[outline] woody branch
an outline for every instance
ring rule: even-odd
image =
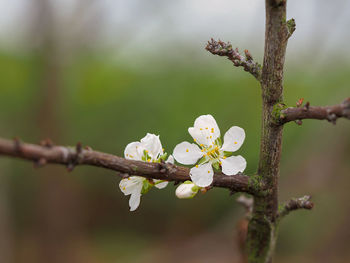
[[[282,124],[292,121],[295,121],[305,119],[310,119],[327,120],[335,124],[336,120],[339,118],[345,118],[350,119],[350,98],[346,98],[341,104],[330,106],[310,106],[310,103],[308,102],[303,106],[297,107],[293,107],[281,110],[278,122]]]
[[[278,218],[280,219],[288,214],[292,211],[296,210],[301,209],[311,210],[314,206],[314,203],[310,201],[312,197],[307,195],[300,198],[294,198],[285,203],[280,210],[278,214]]]
[[[233,62],[234,66],[238,67],[243,66],[244,70],[250,73],[260,82],[261,80],[262,69],[260,64],[254,61],[252,56],[248,50],[244,50],[245,55],[244,56],[240,54],[238,48],[233,49],[231,44],[228,42],[226,43],[222,41],[216,41],[212,38],[208,43],[205,49],[214,55],[225,56],[231,61]]]
[[[20,142],[18,139],[12,140],[4,139],[0,138],[0,155],[8,156],[33,161],[36,166],[42,166],[48,163],[52,163],[66,165],[70,172],[76,165],[87,165],[106,168],[117,172],[118,176],[125,177],[136,175],[151,179],[159,179],[169,181],[180,182],[191,180],[189,174],[189,168],[165,163],[152,163],[130,160],[110,154],[92,150],[90,147],[83,148],[79,142],[76,147],[56,146],[49,142],[45,141],[39,145]],[[213,182],[212,186],[217,187],[226,188],[235,192],[244,192],[255,195],[260,194],[264,188],[262,183],[256,181],[255,176],[251,177],[242,174],[238,174],[230,176],[225,175],[221,173],[216,173]]]

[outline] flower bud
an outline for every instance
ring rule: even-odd
[[[188,199],[192,198],[198,193],[199,187],[190,181],[187,181],[185,182],[179,186],[177,188],[175,193],[178,198],[183,199]]]

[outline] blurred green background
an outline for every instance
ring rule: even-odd
[[[253,175],[257,168],[259,149],[261,100],[260,88],[254,78],[224,59],[210,55],[204,49],[206,39],[219,34],[213,30],[203,30],[196,41],[171,38],[171,29],[177,26],[171,22],[165,37],[154,28],[153,33],[163,37],[155,38],[144,29],[149,36],[145,45],[138,39],[127,37],[133,34],[133,27],[127,28],[128,20],[120,27],[123,34],[114,42],[106,38],[106,24],[95,24],[103,18],[99,13],[72,33],[73,39],[61,35],[72,29],[62,25],[63,18],[56,19],[63,11],[54,6],[55,1],[33,0],[28,16],[31,23],[25,24],[22,34],[3,33],[0,49],[0,136],[7,138],[19,137],[27,142],[38,142],[44,138],[51,138],[55,144],[74,145],[79,141],[95,149],[121,156],[127,143],[141,139],[147,132],[159,134],[164,148],[170,154],[177,143],[192,139],[186,130],[200,114],[211,114],[216,118],[222,134],[233,125],[243,127],[247,135],[245,143],[238,153],[244,156],[248,163],[246,174]],[[78,167],[69,174],[64,167],[52,166],[36,169],[29,162],[0,157],[0,262],[92,262],[240,262],[237,233],[244,211],[235,201],[237,195],[232,196],[224,189],[214,189],[191,200],[179,200],[174,196],[175,187],[171,184],[163,190],[154,189],[142,197],[140,208],[129,213],[128,198],[119,191],[119,179],[112,171],[91,167]],[[290,214],[281,225],[275,262],[350,262],[350,231],[347,226],[350,219],[350,138],[350,122],[342,119],[335,126],[325,121],[305,121],[301,127],[292,122],[285,126],[280,184],[280,201],[310,193],[316,205],[313,211],[300,211]],[[291,38],[291,52],[287,54],[285,81],[285,103],[293,107],[300,97],[314,105],[338,104],[349,95],[349,54],[337,52],[319,39],[314,49],[303,49],[301,44],[294,46]],[[253,41],[248,36],[241,49],[250,48],[257,59],[262,61],[263,17],[262,4],[258,3],[254,10],[262,13],[254,20],[259,24],[249,29],[257,36]],[[145,21],[156,14],[160,25],[166,16],[159,18],[159,1],[151,1],[153,5],[144,12]],[[86,2],[82,1],[71,17],[84,20]],[[238,37],[222,32],[234,45]],[[129,20],[140,18],[140,13],[130,13]],[[135,5],[133,10],[137,11],[145,7]],[[316,40],[309,34],[306,42]],[[134,28],[139,31],[142,24],[136,24]],[[323,57],[325,49],[330,56]]]

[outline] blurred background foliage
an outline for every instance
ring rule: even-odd
[[[28,2],[16,1],[20,11],[4,1],[0,2],[10,20],[0,20],[0,137],[12,138],[18,136],[27,142],[38,142],[44,138],[50,138],[57,144],[74,145],[79,141],[98,150],[122,156],[125,147],[129,142],[139,140],[148,132],[160,134],[164,148],[169,154],[178,142],[192,139],[186,130],[199,115],[211,113],[216,119],[222,134],[233,125],[243,127],[248,135],[239,153],[248,160],[247,175],[253,175],[257,168],[259,149],[261,98],[260,88],[254,78],[224,59],[210,55],[204,50],[205,40],[213,36],[232,41],[243,48],[249,48],[258,60],[262,61],[263,29],[263,4],[258,1],[235,1],[231,3],[221,0],[228,10],[216,6],[211,9],[208,1],[199,5],[198,1],[171,3],[153,0],[146,4],[141,1],[100,1],[66,1],[61,7],[58,1],[34,0]],[[237,239],[237,226],[245,213],[225,189],[214,189],[191,200],[176,200],[174,193],[175,187],[171,184],[164,190],[153,190],[143,197],[137,212],[128,212],[128,197],[123,196],[118,187],[119,179],[112,171],[91,167],[78,167],[69,174],[64,167],[52,166],[36,169],[30,163],[1,157],[0,165],[0,262],[239,262]],[[334,126],[324,121],[304,121],[302,127],[290,122],[285,128],[280,185],[280,201],[310,193],[316,205],[312,212],[298,211],[289,216],[281,223],[276,262],[349,262],[350,232],[347,227],[350,217],[350,197],[348,189],[350,181],[350,123],[342,119]],[[337,9],[312,1],[305,5],[311,13],[317,12],[324,15],[322,25],[304,10],[300,12],[296,3],[290,5],[290,14],[297,18],[298,28],[291,41],[291,50],[287,55],[285,82],[285,103],[293,107],[299,98],[304,98],[313,105],[337,104],[349,95],[349,51],[342,48],[349,36],[346,26],[350,23],[348,3],[338,0],[336,4],[344,6],[333,27],[328,24]],[[241,19],[239,10],[251,10],[252,22],[233,28]],[[192,20],[186,20],[186,14],[193,14]],[[26,17],[19,16],[24,8]],[[230,17],[229,10],[238,15]],[[214,27],[223,21],[225,26]],[[214,22],[215,14],[221,18]],[[210,24],[200,24],[208,19]],[[18,16],[12,19],[11,12]],[[16,27],[20,21],[23,27]],[[110,36],[117,32],[115,39]]]

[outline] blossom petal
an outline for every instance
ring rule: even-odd
[[[200,116],[195,120],[194,125],[195,128],[202,128],[208,130],[213,134],[214,140],[220,136],[220,130],[216,122],[216,121],[212,115],[208,114],[209,115],[204,115]]]
[[[183,142],[179,144],[174,148],[173,155],[177,162],[187,165],[193,164],[197,162],[199,158],[200,158],[204,155],[200,149],[196,144],[192,144],[188,142]]]
[[[141,140],[141,144],[144,148],[144,149],[148,150],[148,154],[153,158],[151,159],[156,159],[161,155],[163,154],[162,145],[158,135],[157,136],[153,134],[147,133],[147,135],[143,138]]]
[[[224,138],[224,143],[221,149],[221,150],[226,151],[233,152],[238,150],[242,145],[245,139],[245,130],[237,126],[233,126],[225,133]]]
[[[155,179],[152,181],[156,184],[154,186],[159,189],[163,189],[164,188],[168,185],[168,181],[158,180],[159,179]],[[159,182],[162,181],[161,183],[156,183]]]
[[[143,186],[143,182],[145,179],[145,178],[137,176],[132,176],[121,180],[119,184],[120,190],[125,194],[123,195],[128,195],[136,193],[141,193],[141,191]]]
[[[209,146],[211,143],[212,142],[208,140],[207,137],[209,138],[208,134],[202,130],[201,130],[198,128],[191,127],[187,129],[189,133],[195,141],[196,143],[206,145],[204,146]]]
[[[236,174],[245,170],[247,164],[245,159],[241,156],[232,156],[225,159],[220,159],[220,160],[222,163],[222,172],[227,175],[232,175]]]
[[[139,193],[133,193],[135,194],[131,194],[129,201],[130,211],[135,211],[138,207],[140,203],[141,194]]]
[[[124,155],[126,159],[137,160],[142,160],[143,148],[142,150],[141,143],[139,142],[130,142],[126,147],[124,151]]]
[[[206,187],[210,185],[212,183],[213,179],[214,172],[213,171],[212,166],[210,162],[204,164],[202,164],[197,167],[198,166],[193,167],[190,171],[190,176],[192,180],[197,186],[202,187]]]
[[[166,163],[174,164],[174,160],[175,162],[173,155],[170,155],[166,161]]]
[[[198,144],[203,144],[207,146],[212,145],[213,145],[215,141],[219,136],[220,138],[220,130],[215,120],[212,115],[202,115],[196,119],[194,123],[194,127],[190,127],[188,130],[190,134],[195,140]]]

